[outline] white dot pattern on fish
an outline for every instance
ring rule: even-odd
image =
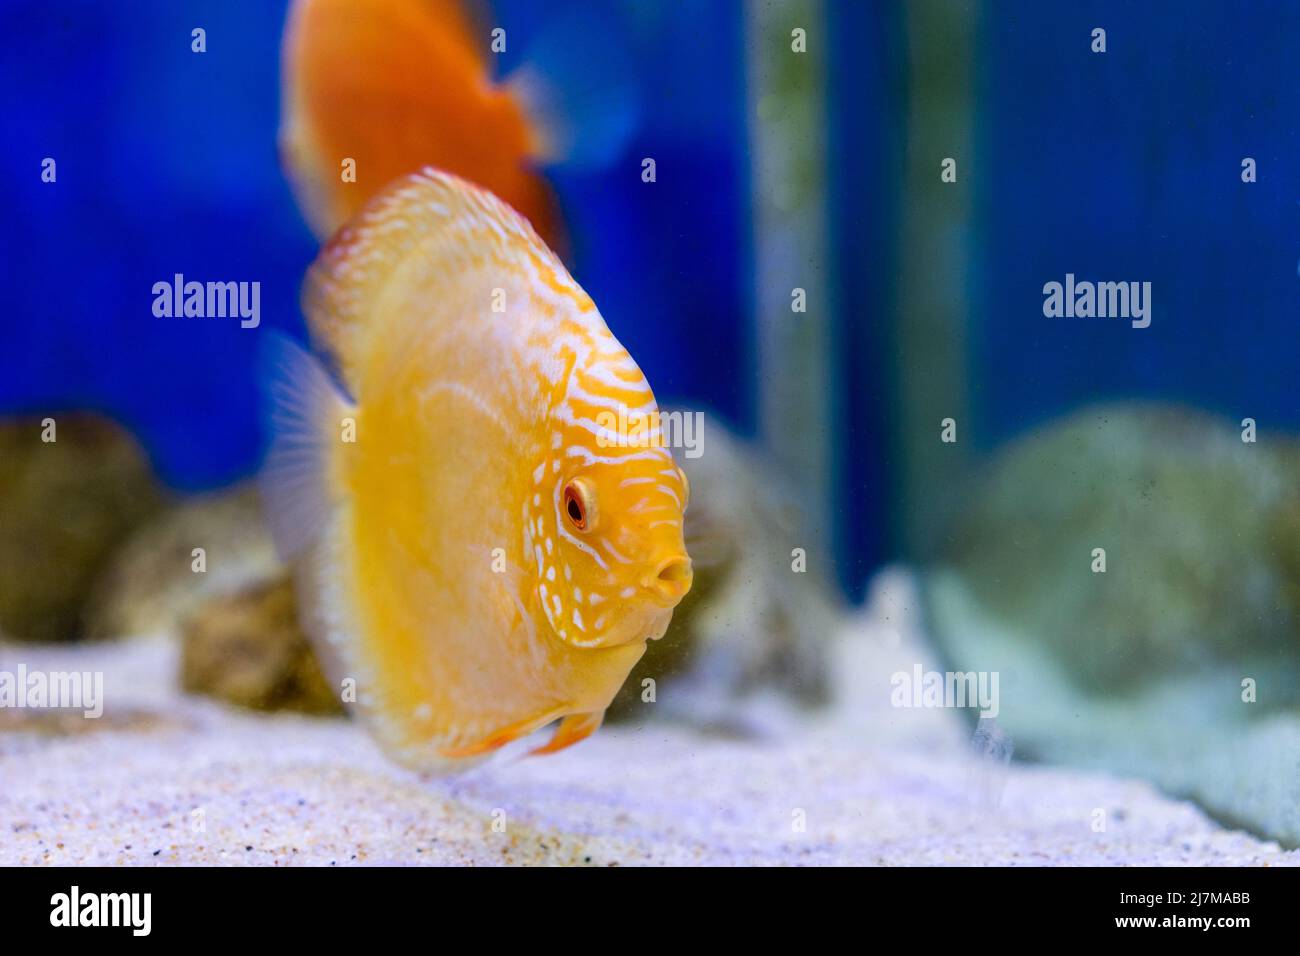
[[[524,510],[524,552],[532,558],[539,581],[538,598],[549,623],[560,638],[579,646],[595,646],[601,639],[605,615],[588,626],[581,612],[583,590],[574,587],[572,602],[565,598],[565,588],[554,586],[560,572],[566,581],[572,580],[572,566],[561,560],[556,540],[563,540],[585,554],[602,572],[606,593],[591,585],[585,599],[592,607],[603,602],[618,582],[609,562],[629,566],[633,561],[598,532],[585,541],[565,525],[563,490],[570,477],[595,463],[612,464],[636,461],[660,462],[669,466],[662,473],[676,474],[669,451],[656,445],[659,429],[646,429],[631,440],[596,423],[602,412],[629,417],[658,410],[642,372],[609,334],[603,337],[614,349],[603,353],[571,340],[575,352],[587,359],[592,353],[615,361],[606,365],[581,363],[572,371],[564,399],[551,412],[556,422],[581,440],[566,445],[564,431],[552,432],[551,453],[531,471],[534,486],[543,486],[549,474],[554,478],[546,501],[541,492],[532,492]],[[651,486],[630,510],[639,513],[680,509],[681,499],[671,488],[656,479],[647,477],[634,483]],[[623,588],[619,595],[625,599],[635,594],[635,588]]]

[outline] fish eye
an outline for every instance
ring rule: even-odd
[[[566,484],[563,494],[563,509],[567,518],[576,530],[583,532],[590,530],[595,524],[595,500],[594,491],[589,482],[581,478],[575,478]]]

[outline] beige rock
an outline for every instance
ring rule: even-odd
[[[55,441],[44,441],[41,417],[12,419],[0,425],[0,634],[21,641],[69,641],[83,636],[83,607],[93,586],[113,552],[137,526],[159,509],[164,499],[145,456],[134,439],[117,424],[91,413],[52,414]]]
[[[94,639],[175,631],[181,620],[208,597],[230,594],[278,575],[282,568],[266,529],[260,499],[254,486],[247,484],[222,492],[186,500],[166,510],[136,531],[117,553],[95,587],[86,612],[86,632]],[[195,549],[202,549],[202,571],[196,571]]]
[[[183,689],[256,710],[277,711],[284,710],[315,714],[342,714],[341,695],[326,680],[309,641],[299,625],[291,578],[287,572],[237,593],[211,597],[199,605],[184,621],[181,663],[181,682]]]
[[[1296,660],[1300,622],[1300,471],[1289,464],[1294,453],[1277,439],[1245,444],[1235,423],[1184,408],[1151,404],[1115,404],[1088,408],[1039,429],[998,454],[957,523],[940,564],[956,572],[988,614],[1018,633],[1029,634],[1087,692],[1123,692],[1152,680],[1250,661]],[[1105,549],[1106,572],[1093,572],[1095,549]]]

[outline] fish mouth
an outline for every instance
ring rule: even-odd
[[[684,552],[670,556],[659,562],[651,573],[642,580],[642,587],[648,591],[658,606],[670,609],[676,606],[690,589],[693,582],[693,570],[690,558]]]

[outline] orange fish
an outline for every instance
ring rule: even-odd
[[[354,679],[360,712],[386,751],[405,764],[432,770],[458,767],[562,717],[548,753],[594,733],[609,702],[651,640],[661,637],[693,578],[681,531],[688,484],[659,436],[658,406],[641,370],[610,332],[595,305],[526,222],[497,198],[451,175],[428,169],[393,184],[337,234],[310,269],[303,299],[312,338],[340,375],[342,388],[316,359],[285,343],[271,391],[276,432],[264,476],[273,531],[283,554],[295,561],[304,621],[338,680]]]
[[[533,58],[502,84],[492,82],[489,60],[493,39],[489,30],[479,31],[454,0],[295,0],[284,29],[283,52],[281,152],[301,209],[318,238],[326,239],[390,181],[429,165],[454,173],[491,191],[519,212],[553,245],[561,236],[560,218],[552,191],[538,165],[580,158],[579,154],[615,152],[630,129],[631,93],[613,69],[578,72],[571,37],[558,30],[543,34]]]

